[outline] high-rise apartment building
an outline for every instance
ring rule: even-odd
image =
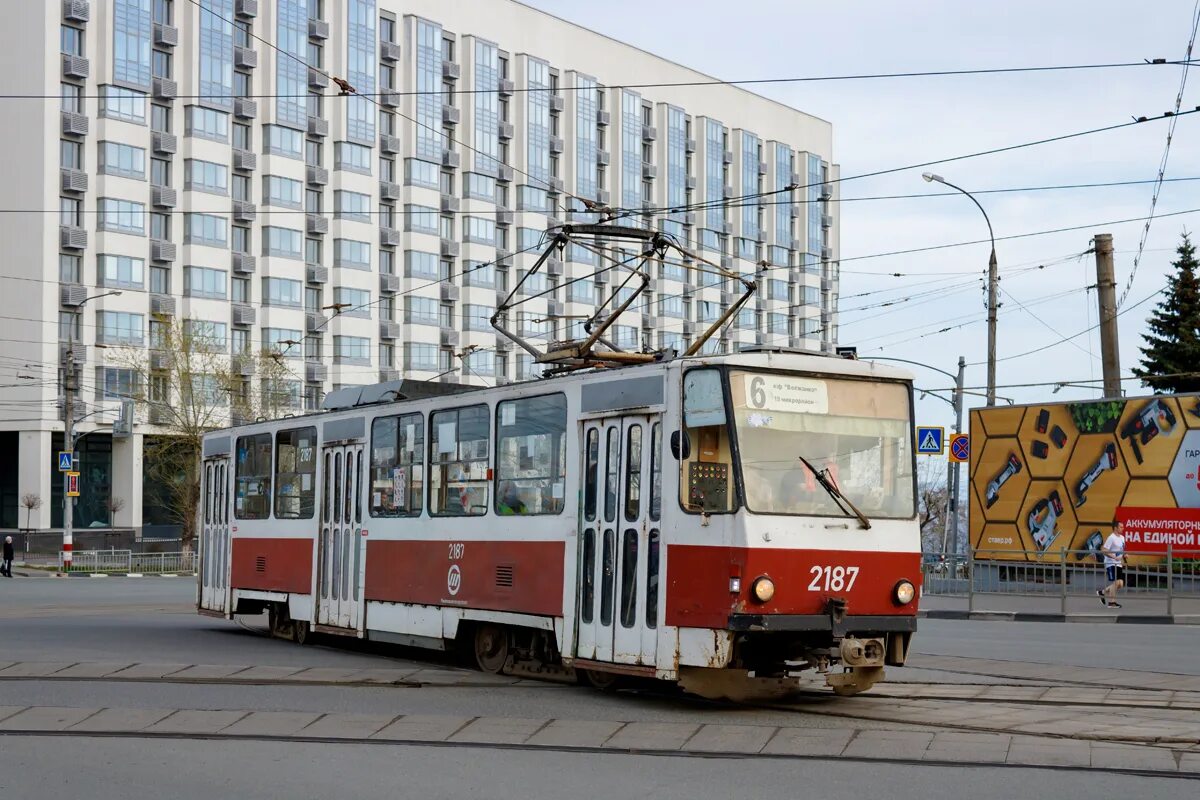
[[[75,525],[135,528],[161,521],[142,484],[143,438],[165,432],[143,407],[130,430],[111,435],[122,398],[142,395],[141,377],[113,356],[115,349],[155,348],[164,325],[183,324],[226,347],[231,358],[268,350],[287,366],[279,388],[295,411],[315,409],[329,389],[407,376],[492,383],[533,378],[537,367],[489,326],[495,307],[533,264],[548,226],[581,218],[581,197],[618,209],[622,223],[660,228],[715,263],[746,274],[766,260],[759,294],[708,347],[727,350],[760,344],[831,351],[836,338],[838,227],[831,203],[835,188],[830,124],[735,86],[705,83],[707,76],[510,0],[462,3],[421,0],[51,0],[11,4],[0,39],[0,82],[3,108],[0,256],[0,453],[0,527],[62,525],[62,498],[54,453],[62,447],[63,366],[69,352],[79,378],[74,406],[84,476]],[[625,348],[682,346],[714,321],[740,288],[680,263],[654,264],[652,293],[620,321],[613,338]],[[575,245],[523,284],[523,293],[543,295],[515,309],[509,325],[529,338],[568,339],[616,284],[614,271],[576,282],[608,263],[592,249]],[[19,506],[26,493],[45,501],[37,510]]]

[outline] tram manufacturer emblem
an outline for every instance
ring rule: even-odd
[[[447,587],[448,591],[451,596],[456,596],[460,590],[462,581],[461,570],[458,564],[452,564],[449,569],[447,577]]]

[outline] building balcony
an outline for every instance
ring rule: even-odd
[[[175,261],[177,252],[175,243],[169,241],[158,239],[152,239],[150,251],[152,261],[168,263]]]
[[[231,266],[233,272],[245,275],[254,274],[256,270],[256,256],[247,253],[239,252],[234,252],[232,255]]]
[[[64,21],[82,23],[87,23],[90,19],[90,4],[85,0],[63,0],[62,7],[62,17]]]
[[[247,171],[252,171],[256,169],[257,165],[257,153],[248,150],[234,149],[232,162],[234,170]]]
[[[151,134],[151,147],[154,152],[160,154],[173,154],[177,152],[177,139],[175,135],[168,133],[154,130]]]
[[[328,170],[320,166],[306,165],[306,180],[309,185],[320,186],[326,185],[329,179]]]
[[[89,118],[82,114],[68,111],[63,111],[61,114],[61,120],[62,134],[70,136],[86,136],[89,131]]]
[[[62,77],[70,79],[78,79],[83,80],[87,79],[90,73],[90,63],[88,59],[80,56],[62,54],[61,58],[62,66]]]
[[[88,174],[82,170],[70,169],[65,168],[60,170],[60,184],[61,190],[65,193],[82,193],[87,191],[89,183]]]
[[[258,64],[258,55],[257,51],[249,47],[235,46],[234,51],[234,64],[236,68],[241,69],[249,70],[257,68]]]

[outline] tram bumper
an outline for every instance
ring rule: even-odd
[[[839,618],[830,614],[753,614],[740,613],[730,615],[728,623],[729,630],[737,632],[829,632],[835,637],[840,638],[850,634],[914,633],[917,629],[917,619],[915,615],[846,615]]]

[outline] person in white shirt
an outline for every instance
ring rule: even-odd
[[[1124,563],[1126,546],[1122,522],[1114,520],[1112,532],[1102,545],[1101,549],[1104,559],[1108,584],[1105,588],[1097,591],[1103,606],[1110,608],[1121,608],[1120,604],[1116,600],[1116,592],[1125,585]]]

